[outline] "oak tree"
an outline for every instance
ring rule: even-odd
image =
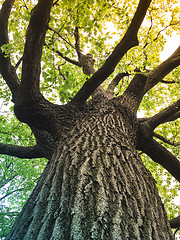
[[[15,222],[6,239],[39,239],[43,240],[56,239],[101,239],[105,240],[136,239],[174,239],[171,229],[180,227],[179,216],[169,221],[157,189],[155,180],[142,161],[140,155],[144,153],[170,173],[176,180],[180,182],[180,163],[176,156],[156,139],[159,139],[167,144],[178,145],[156,131],[160,125],[166,124],[177,121],[180,116],[180,102],[177,91],[180,56],[180,47],[167,59],[161,63],[156,50],[162,48],[164,39],[162,33],[170,34],[178,23],[178,12],[174,1],[152,2],[148,0],[133,1],[131,4],[125,1],[67,1],[39,0],[37,4],[12,0],[4,0],[0,12],[0,73],[11,92],[14,105],[14,112],[19,121],[28,125],[35,137],[36,145],[27,147],[0,144],[0,153],[21,158],[47,158],[48,162],[33,191]],[[159,89],[165,93],[169,91],[172,95],[171,100],[167,96],[165,107],[153,115],[152,107],[149,111],[151,116],[136,118],[140,106],[146,105],[147,98],[151,98],[153,89]],[[119,32],[120,40],[113,49],[107,47],[108,34],[102,31],[103,25],[112,20]],[[52,98],[58,91],[59,97],[59,103]],[[173,88],[174,94],[169,89],[169,85],[176,84]],[[162,14],[161,18],[162,22],[158,22],[158,14]],[[157,103],[158,97],[154,96],[153,102]],[[158,104],[152,104],[157,112]],[[26,29],[25,37],[20,34]],[[167,26],[168,17],[170,13],[170,21]],[[167,76],[171,76],[173,80],[169,80]],[[11,31],[12,26],[17,31]],[[91,50],[85,52],[86,48]]]

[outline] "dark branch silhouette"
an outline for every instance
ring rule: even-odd
[[[134,114],[136,114],[142,99],[143,95],[144,88],[147,80],[147,77],[145,75],[141,74],[136,74],[135,76],[130,83],[125,91],[122,95],[126,104],[126,105],[130,106],[130,107],[129,111],[133,113]],[[120,98],[121,100],[121,97]],[[121,102],[122,104],[122,101]]]
[[[57,31],[49,26],[48,25],[48,29],[52,31],[58,35],[61,39],[73,48],[76,49],[72,44],[68,41]]]
[[[75,48],[78,56],[79,62],[82,56],[82,54],[80,46],[80,38],[79,31],[79,27],[76,26],[75,29],[74,33],[75,41]]]
[[[14,103],[15,99],[19,86],[20,83],[18,77],[16,73],[16,70],[12,65],[10,61],[10,57],[9,56],[5,56],[0,47],[0,73],[6,82],[12,93],[12,99]],[[13,0],[6,0],[3,4],[1,9],[0,12],[0,46],[2,46],[5,44],[9,43],[8,32],[8,21],[11,11],[12,8],[15,1]]]
[[[176,113],[180,111],[180,99],[178,100],[174,103],[158,113],[152,117],[147,119],[145,123],[147,127],[151,129],[152,132],[157,126],[158,126],[163,123],[168,122],[170,118],[176,114]]]
[[[170,220],[169,221],[171,228],[180,228],[180,216],[177,216],[177,217]]]
[[[177,142],[177,143],[173,141],[173,142],[166,138],[162,136],[161,135],[154,132],[153,131],[153,136],[159,139],[160,140],[164,141],[163,142],[173,146],[180,146],[180,142]]]
[[[5,154],[11,156],[22,158],[26,158],[30,159],[35,158],[40,158],[44,156],[39,152],[37,145],[32,147],[28,147],[18,146],[7,144],[0,143],[0,154]]]
[[[166,60],[160,64],[160,65],[150,72],[147,76],[148,77],[146,85],[144,92],[144,94],[150,90],[152,88],[158,83],[163,80],[164,77],[168,74],[175,68],[180,65],[180,47],[178,47],[176,51]]]
[[[141,137],[139,138],[139,142],[137,148],[148,155],[152,160],[158,163],[166,169],[174,178],[180,182],[180,161],[171,153],[164,147],[152,138],[146,138],[141,131]]]
[[[126,76],[127,76],[131,75],[127,73],[118,73],[115,77],[110,83],[108,86],[107,90],[106,91],[106,92],[111,99],[114,95],[114,90],[115,88],[121,80],[122,79]]]

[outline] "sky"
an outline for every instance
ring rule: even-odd
[[[165,60],[173,54],[176,49],[180,46],[180,34],[174,34],[176,33],[172,34],[172,36],[167,38],[167,41],[164,47],[164,49],[161,54],[160,57],[161,61],[164,61]]]

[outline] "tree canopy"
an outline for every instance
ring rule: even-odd
[[[127,91],[131,85],[130,93],[133,89],[133,79],[140,75],[148,81],[142,94],[143,98],[139,107],[140,122],[152,129],[153,140],[151,145],[146,150],[145,141],[139,149],[145,165],[151,172],[157,183],[158,188],[170,220],[180,214],[180,208],[175,200],[179,194],[180,188],[179,184],[180,176],[175,166],[180,156],[180,109],[179,91],[180,83],[179,77],[180,73],[180,47],[165,61],[161,61],[161,54],[163,50],[168,36],[180,32],[180,7],[177,0],[152,1],[150,5],[142,1],[134,0],[130,2],[126,1],[88,0],[90,1],[75,0],[49,1],[51,8],[50,19],[46,19],[36,5],[38,1],[16,0],[0,0],[0,71],[1,75],[0,80],[1,115],[0,136],[1,140],[0,147],[0,186],[1,192],[0,196],[1,204],[0,223],[1,239],[5,236],[15,218],[35,185],[51,154],[47,148],[43,156],[38,145],[42,136],[48,134],[42,131],[41,133],[21,122],[14,115],[13,103],[17,97],[20,85],[28,84],[36,89],[37,83],[35,79],[28,83],[24,73],[30,64],[34,64],[36,58],[41,60],[41,64],[35,70],[40,76],[40,90],[46,100],[54,104],[66,104],[70,102],[76,105],[89,99],[98,86],[102,86],[110,97],[119,96]],[[157,146],[153,141],[159,142],[158,148],[168,149],[164,159],[166,163],[156,161],[156,154],[151,150]],[[33,16],[39,18],[39,25],[35,26]],[[20,97],[28,99],[30,94],[28,92]],[[147,12],[140,11],[142,7],[147,7]],[[166,157],[175,162],[175,165],[167,161]],[[28,48],[31,43],[33,47],[33,52]],[[43,4],[43,0],[39,0],[39,5]],[[45,39],[44,44],[39,43]],[[46,37],[42,34],[46,31]],[[89,61],[87,69],[86,61]],[[43,35],[38,37],[39,32]],[[149,159],[148,154],[153,160]]]

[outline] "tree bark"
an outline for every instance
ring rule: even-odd
[[[64,130],[59,140],[58,146],[51,160],[47,165],[37,185],[16,221],[6,240],[54,240],[122,240],[130,239],[147,240],[153,239],[160,240],[174,239],[170,227],[165,211],[157,190],[153,177],[143,164],[136,150],[136,137],[137,127],[136,123],[127,113],[123,107],[116,108],[115,100],[105,100],[100,103],[87,106],[86,109],[79,111],[79,116],[74,123]]]

